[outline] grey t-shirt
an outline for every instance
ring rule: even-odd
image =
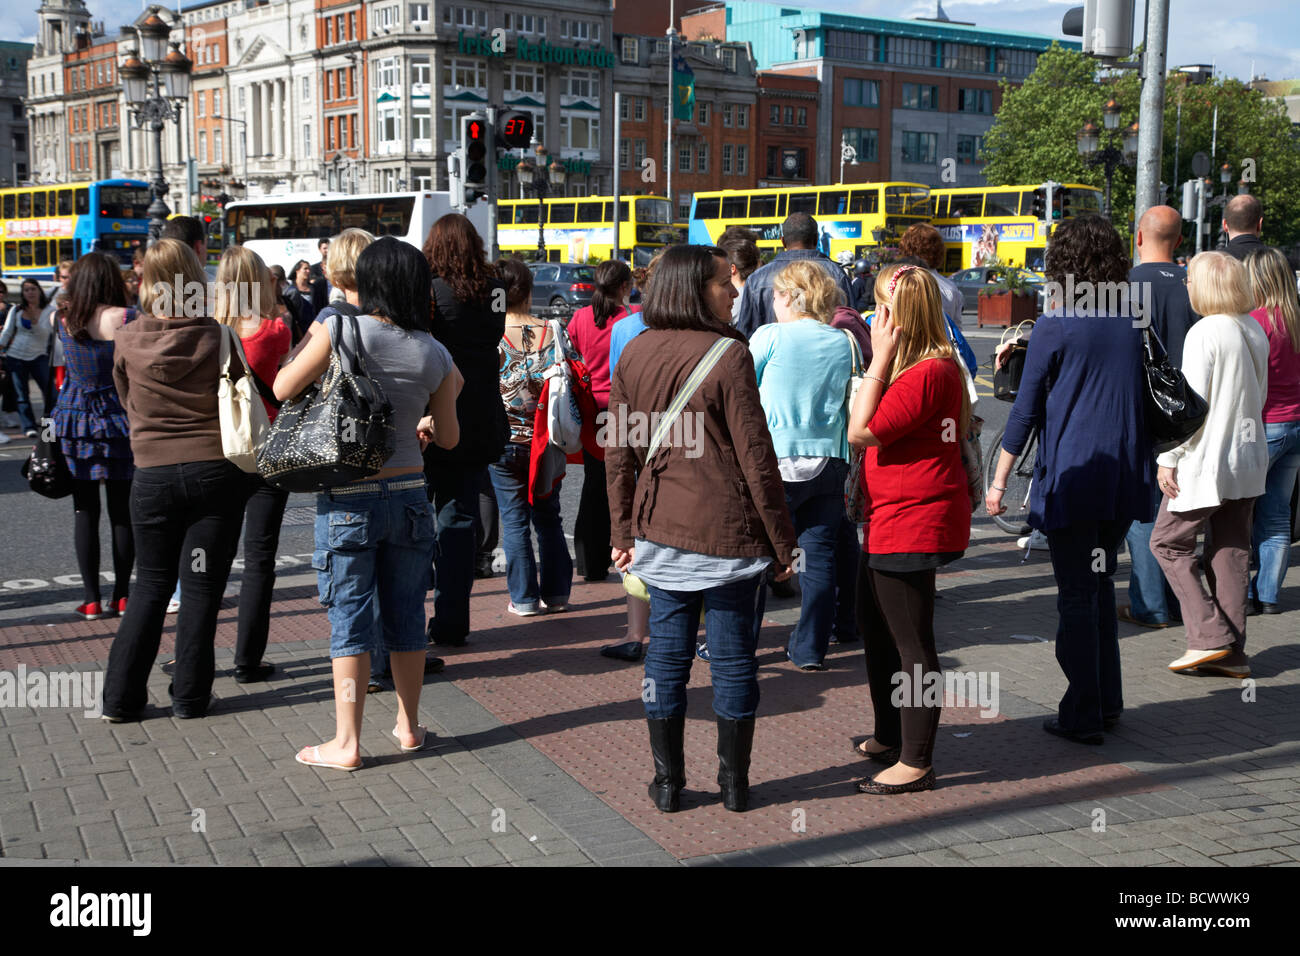
[[[428,333],[405,330],[391,323],[367,315],[357,316],[367,375],[382,388],[393,408],[396,434],[396,450],[385,463],[385,468],[404,467],[423,468],[423,459],[416,430],[419,421],[427,412],[430,399],[454,365],[448,350]],[[350,355],[351,335],[347,330],[347,319],[343,316],[345,353]],[[335,320],[324,323],[332,338]]]

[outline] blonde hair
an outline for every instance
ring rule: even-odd
[[[961,370],[961,360],[949,336],[944,322],[940,289],[934,277],[925,268],[898,266],[890,266],[881,270],[876,279],[874,290],[877,306],[877,321],[881,304],[889,306],[892,320],[900,332],[899,346],[894,356],[889,377],[891,385],[905,372],[921,362],[933,358],[947,358],[956,365],[961,383],[961,406],[959,436],[964,438],[968,429],[971,415],[970,399]],[[890,280],[901,268],[901,273],[890,294]]]
[[[1219,314],[1240,315],[1248,313],[1255,308],[1245,268],[1240,261],[1224,252],[1210,251],[1195,255],[1189,262],[1187,270],[1189,299],[1193,310],[1202,316]]]
[[[1285,331],[1289,336],[1293,351],[1300,352],[1300,302],[1297,298],[1295,277],[1285,256],[1278,249],[1266,248],[1250,254],[1244,261],[1256,308],[1266,309],[1267,326],[1278,331]]]
[[[790,308],[797,315],[813,318],[824,324],[829,324],[836,308],[845,304],[843,292],[835,281],[825,269],[809,260],[796,260],[781,271],[774,280],[773,289],[789,296]]]
[[[225,250],[219,262],[214,290],[213,318],[223,324],[235,326],[243,319],[272,317],[276,314],[277,297],[275,283],[264,261],[254,251],[242,246],[231,246]]]
[[[150,246],[144,255],[141,280],[138,292],[141,311],[163,318],[184,317],[185,302],[193,285],[198,284],[207,290],[208,278],[193,248],[176,239],[159,239]],[[175,287],[178,282],[183,286],[179,302],[175,293]],[[166,311],[170,305],[171,315]]]
[[[331,285],[346,291],[357,291],[357,283],[354,269],[357,259],[363,250],[376,240],[371,233],[359,228],[349,228],[344,230],[330,241],[327,258],[324,264],[323,269]]]

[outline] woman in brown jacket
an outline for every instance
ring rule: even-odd
[[[764,571],[775,560],[781,581],[792,575],[796,540],[749,350],[729,322],[734,293],[726,254],[714,247],[670,246],[657,267],[643,313],[648,330],[628,344],[616,368],[604,433],[614,561],[620,571],[629,570],[646,582],[652,611],[644,696],[656,775],[648,790],[660,811],[676,812],[685,779],[683,748],[687,685],[702,611],[711,660],[720,765],[718,779],[726,809],[743,812],[748,806],[748,773],[758,695],[756,651],[764,608]],[[676,418],[670,416],[675,397],[684,406]]]

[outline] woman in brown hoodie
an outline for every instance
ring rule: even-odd
[[[629,569],[646,583],[650,597],[650,639],[646,659],[646,709],[656,775],[648,790],[660,811],[676,812],[685,778],[683,749],[687,683],[703,611],[711,665],[718,733],[719,783],[727,810],[747,810],[748,772],[758,698],[756,649],[764,608],[764,573],[775,560],[780,581],[791,576],[796,540],[749,349],[730,323],[730,307],[735,294],[725,253],[711,246],[669,246],[658,266],[648,292],[644,315],[648,329],[627,345],[615,370],[604,433],[614,561],[620,571]],[[690,397],[653,455],[649,455],[650,436],[680,392]],[[706,357],[717,359],[706,375],[695,374]]]
[[[148,676],[158,652],[167,605],[180,573],[182,601],[177,624],[175,673],[171,693],[174,717],[186,718],[206,716],[214,673],[214,640],[217,614],[235,552],[246,498],[244,474],[224,457],[216,404],[221,328],[211,317],[206,273],[193,250],[178,240],[162,239],[150,246],[145,256],[140,291],[141,315],[115,333],[114,380],[129,421],[132,452],[136,466],[130,505],[137,552],[137,581],[110,654],[104,694],[104,718],[111,722],[138,719],[146,705]]]

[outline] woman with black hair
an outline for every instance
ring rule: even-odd
[[[430,441],[448,449],[460,441],[454,402],[463,382],[447,351],[429,335],[429,269],[420,251],[392,237],[382,237],[366,248],[356,260],[356,281],[363,313],[352,327],[341,317],[333,318],[277,376],[274,388],[277,398],[288,399],[300,393],[328,369],[332,350],[359,337],[367,372],[392,406],[397,449],[375,476],[329,489],[318,496],[313,567],[317,570],[320,600],[328,610],[336,708],[336,736],[328,742],[303,748],[295,759],[307,765],[350,771],[361,767],[359,736],[370,669],[370,653],[380,634],[388,655],[398,702],[397,723],[391,734],[404,752],[423,749],[428,731],[417,723],[425,656],[424,605],[435,542],[434,516],[425,491],[422,450]]]
[[[1127,283],[1130,265],[1123,241],[1106,218],[1090,215],[1067,220],[1057,227],[1047,248],[1045,267],[1053,300],[1033,329],[1019,392],[1007,422],[995,476],[985,501],[990,515],[1004,513],[1002,500],[1011,468],[1035,431],[1040,445],[1030,495],[1029,525],[1046,533],[1058,594],[1056,657],[1069,683],[1055,716],[1044,722],[1044,731],[1078,743],[1101,744],[1123,709],[1117,612],[1113,584],[1118,549],[1132,521],[1150,522],[1153,517],[1154,457],[1144,418],[1143,333],[1127,310],[1108,311],[1095,307],[1093,292],[1102,283]],[[1088,290],[1077,303],[1062,300],[1065,289]]]
[[[73,477],[74,537],[84,601],[75,613],[89,621],[125,612],[135,554],[130,512],[130,494],[134,465],[130,444],[128,421],[113,380],[114,334],[135,318],[136,310],[126,305],[126,293],[119,264],[104,254],[91,252],[72,264],[62,323],[58,331],[62,341],[68,376],[52,417],[61,448]],[[101,604],[99,519],[101,482],[106,491],[111,532],[114,579],[113,597],[107,608]]]
[[[595,285],[591,305],[576,310],[566,330],[575,349],[582,355],[589,373],[598,413],[607,411],[610,391],[610,337],[615,324],[634,310],[629,303],[633,280],[630,268],[620,260],[610,260],[599,264],[595,270]],[[574,552],[577,571],[589,582],[604,581],[608,575],[610,544],[610,526],[604,462],[584,450],[584,480],[574,530]]]
[[[776,560],[781,580],[791,576],[796,540],[750,354],[743,336],[729,325],[734,292],[726,253],[712,246],[670,245],[657,266],[644,312],[647,330],[627,344],[615,368],[609,404],[610,422],[628,422],[627,430],[608,428],[604,437],[615,565],[642,578],[650,596],[650,635],[645,674],[656,690],[645,702],[656,775],[648,790],[658,810],[675,813],[685,781],[684,750],[686,693],[702,612],[710,655],[718,733],[719,781],[725,808],[740,812],[748,807],[748,772],[759,696],[756,653],[765,599],[764,572]],[[651,455],[646,428],[675,403],[681,411]]]
[[[49,300],[40,284],[35,279],[27,278],[21,282],[21,301],[10,309],[0,334],[0,355],[16,389],[18,414],[26,437],[33,438],[38,434],[30,397],[30,382],[34,378],[43,397],[43,414],[49,415],[53,408],[50,356],[53,330],[51,324],[40,321]]]
[[[479,495],[488,465],[498,461],[511,434],[499,391],[498,348],[505,329],[506,298],[503,287],[485,253],[483,241],[468,217],[451,213],[438,219],[422,247],[432,274],[432,334],[449,352],[466,383],[456,403],[461,439],[452,448],[432,447],[425,452],[425,470],[437,515],[435,613],[428,626],[429,641],[442,646],[464,646],[470,629],[469,602],[475,574],[479,527]]]

